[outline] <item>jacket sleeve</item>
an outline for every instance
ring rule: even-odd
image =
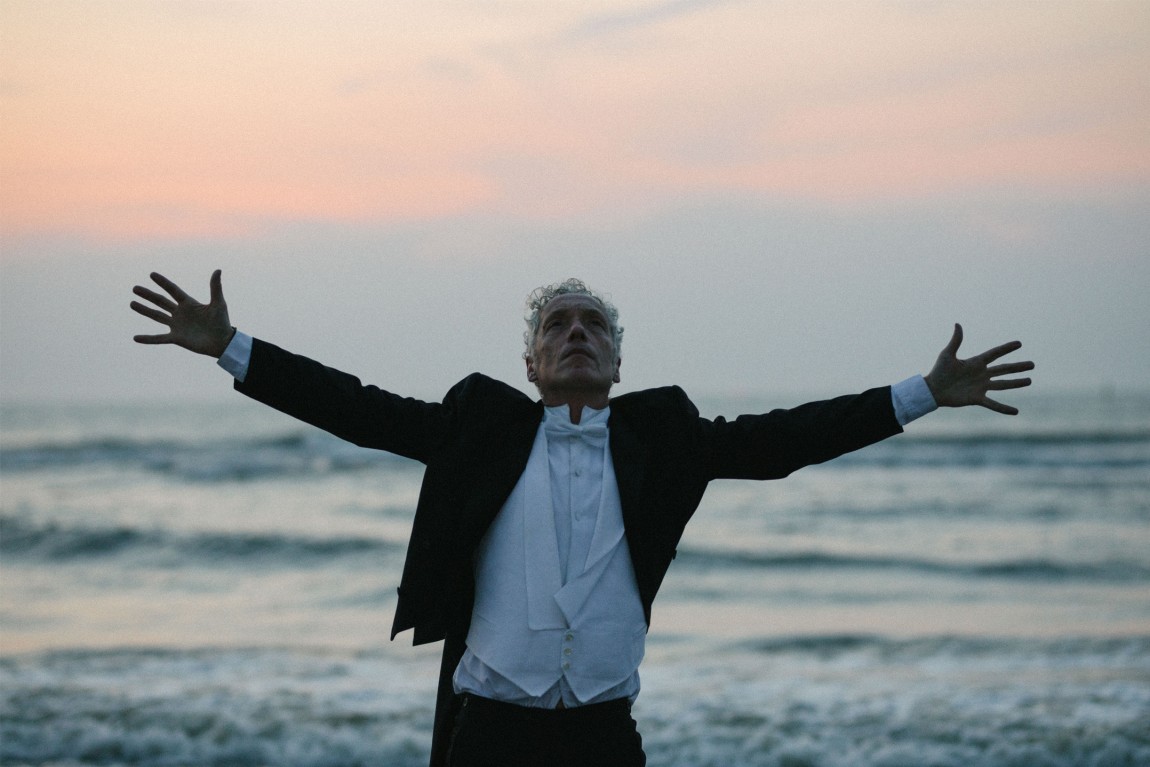
[[[251,361],[245,381],[235,383],[236,390],[256,400],[359,446],[384,450],[425,463],[444,437],[451,422],[451,408],[441,404],[400,397],[374,386],[362,384],[357,377],[325,366],[308,358],[288,352],[264,341],[253,339]]]
[[[899,433],[902,429],[895,416],[889,387],[881,387],[858,394],[809,403],[792,409],[775,410],[761,415],[743,415],[730,422],[721,417],[714,420],[700,419],[710,478],[763,479],[781,478],[804,466],[823,462]]]

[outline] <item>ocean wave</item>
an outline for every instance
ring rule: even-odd
[[[0,702],[0,763],[7,765],[102,765],[106,767],[143,767],[255,765],[305,767],[378,767],[426,764],[426,740],[430,730],[433,689],[403,692],[348,680],[348,667],[353,667],[367,679],[404,679],[409,675],[398,663],[351,656],[254,650],[227,651],[117,650],[106,652],[65,652],[3,661],[0,668],[4,681]]]
[[[6,472],[56,470],[76,467],[109,466],[131,467],[195,481],[230,481],[289,476],[329,474],[386,466],[399,468],[413,465],[411,461],[380,451],[360,448],[325,434],[296,432],[272,437],[252,439],[233,439],[207,443],[168,440],[94,439],[65,443],[46,443],[0,449],[0,467]]]
[[[651,666],[635,709],[650,767],[777,767],[782,764],[884,767],[893,765],[1101,767],[1144,764],[1150,756],[1146,662],[1150,638],[1042,640],[947,637],[915,641],[850,635],[787,638],[715,648],[709,655]],[[126,649],[45,653],[0,659],[0,764],[141,767],[256,765],[275,767],[410,767],[427,764],[436,658],[413,662],[374,653],[336,653],[319,651]]]
[[[47,470],[106,465],[132,467],[195,481],[232,481],[283,476],[318,475],[377,468],[419,468],[413,462],[381,451],[360,448],[321,432],[301,431],[270,437],[202,442],[109,438],[0,448],[0,469],[6,472]],[[854,452],[825,465],[822,469],[851,466],[968,468],[992,466],[1054,468],[1072,467],[1125,469],[1150,467],[1150,430],[1118,429],[1110,430],[1012,433],[994,432],[953,434],[907,434]]]
[[[149,562],[171,566],[246,562],[295,566],[311,561],[333,559],[350,555],[395,553],[402,550],[402,545],[378,539],[361,537],[319,538],[273,534],[241,533],[176,533],[160,530],[148,530],[125,526],[71,526],[54,523],[33,523],[17,516],[0,516],[0,552],[11,561],[53,562],[58,563],[101,557],[146,557]]]
[[[868,466],[883,468],[1010,468],[1116,470],[1150,468],[1150,431],[1122,431],[1035,433],[1014,434],[990,433],[951,435],[926,435],[906,434],[840,457],[828,465],[841,467]]]
[[[1150,442],[1150,429],[1128,428],[1111,429],[1063,430],[1016,432],[992,431],[951,434],[918,434],[908,433],[903,441],[926,445],[934,444],[941,445],[1070,445],[1145,444]]]
[[[194,566],[222,561],[276,563],[287,566],[360,554],[390,554],[403,552],[403,544],[372,537],[308,537],[273,533],[219,532],[179,533],[161,529],[145,529],[131,526],[67,525],[54,522],[35,522],[19,515],[0,515],[0,554],[13,561],[64,562],[101,557],[147,557],[149,562]],[[1068,582],[1136,583],[1150,580],[1150,565],[1124,560],[1075,562],[1046,559],[1022,559],[985,562],[951,561],[919,557],[802,551],[794,552],[750,552],[683,546],[677,552],[675,568],[702,571],[719,569],[816,571],[837,570],[879,571],[890,570],[949,577]]]
[[[701,570],[722,569],[861,570],[899,570],[917,573],[949,576],[1044,581],[1082,581],[1116,583],[1131,583],[1150,579],[1150,566],[1137,562],[1114,560],[1095,562],[1069,562],[1050,559],[1023,559],[993,562],[958,562],[916,557],[879,556],[858,554],[842,554],[812,551],[802,552],[747,552],[681,547],[676,555],[676,566]]]
[[[1044,664],[1058,663],[1058,659],[1066,659],[1078,664],[1088,662],[1096,668],[1098,664],[1122,667],[1150,660],[1150,636],[1076,636],[1049,638],[962,636],[951,635],[908,638],[897,638],[876,634],[843,633],[783,636],[735,642],[728,650],[742,650],[765,655],[811,655],[825,660],[859,652],[876,653],[889,660],[902,659],[965,659],[995,657],[1005,662]]]

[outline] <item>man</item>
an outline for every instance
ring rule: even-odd
[[[412,627],[416,644],[445,639],[431,760],[433,767],[474,767],[485,765],[632,767],[646,763],[630,707],[639,690],[639,670],[652,604],[682,533],[712,478],[773,479],[901,432],[903,425],[939,406],[980,405],[1007,415],[1018,411],[988,397],[988,392],[1028,386],[1031,380],[1000,377],[1032,369],[1033,363],[990,364],[1021,346],[1013,341],[966,360],[956,358],[963,334],[959,325],[930,372],[895,385],[761,415],[704,419],[677,386],[609,397],[620,376],[622,331],[615,308],[574,279],[538,290],[530,296],[525,356],[527,378],[538,387],[540,401],[477,373],[456,384],[438,404],[402,398],[241,333],[231,327],[218,270],[211,276],[209,304],[199,303],[162,275],[151,275],[167,296],[137,285],[133,292],[153,305],[131,302],[133,310],[168,327],[164,334],[135,336],[141,344],[175,344],[219,359],[240,392],[362,446],[388,450],[426,463],[391,636]]]

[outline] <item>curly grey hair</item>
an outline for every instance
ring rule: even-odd
[[[584,283],[576,278],[569,278],[560,282],[537,288],[527,298],[526,305],[528,313],[524,318],[528,328],[524,333],[525,350],[523,354],[525,359],[531,356],[540,324],[543,309],[550,301],[559,296],[569,294],[584,295],[599,303],[607,317],[613,337],[615,355],[619,357],[621,348],[623,329],[618,323],[618,310],[613,304],[595,293]]]

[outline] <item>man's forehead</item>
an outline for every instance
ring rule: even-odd
[[[554,298],[543,307],[541,316],[548,316],[557,312],[593,312],[606,318],[606,313],[601,302],[590,296],[583,294],[562,294]]]

